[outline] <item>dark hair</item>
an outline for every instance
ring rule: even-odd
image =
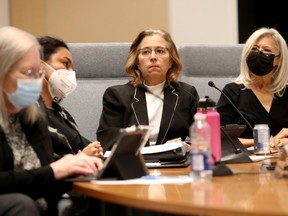
[[[40,45],[41,45],[42,49],[42,54],[41,59],[44,61],[48,61],[52,54],[53,54],[57,52],[58,48],[64,47],[65,48],[69,50],[68,46],[63,40],[49,36],[45,36],[37,38]]]

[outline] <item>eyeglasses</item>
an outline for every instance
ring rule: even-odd
[[[140,54],[144,57],[149,57],[151,56],[153,51],[154,51],[155,55],[161,57],[161,56],[165,56],[168,52],[168,48],[160,47],[158,47],[153,50],[150,48],[146,48],[140,49],[138,50]]]
[[[17,71],[24,75],[28,78],[31,79],[42,78],[44,76],[45,72],[45,71],[42,67],[38,70],[40,71],[35,70],[31,70],[31,69],[24,71],[19,70]]]
[[[281,54],[276,55],[275,54],[272,50],[265,48],[263,49],[262,47],[262,49],[254,47],[254,48],[251,49],[251,52],[255,52],[256,53],[261,52],[265,55],[274,55],[276,57],[277,57]]]

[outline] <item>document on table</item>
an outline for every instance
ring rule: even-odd
[[[191,177],[187,175],[171,176],[154,176],[150,175],[152,176],[144,176],[140,178],[124,180],[92,180],[91,183],[102,185],[142,185],[161,184],[182,184],[191,183],[192,181]]]
[[[145,154],[158,153],[168,151],[182,147],[183,147],[183,143],[182,145],[181,141],[177,141],[175,142],[171,142],[159,145],[150,146],[144,147],[141,149],[141,154]],[[104,155],[105,158],[109,157],[111,151],[106,151]]]
[[[272,158],[276,158],[280,156],[279,155],[275,155],[271,154],[273,155],[250,155],[249,158],[254,162],[260,161]]]
[[[182,145],[181,141],[177,141],[175,142],[171,142],[159,145],[150,146],[144,147],[141,149],[141,154],[147,154],[158,153],[168,151],[179,148],[183,147],[183,143]]]
[[[279,157],[279,155],[275,154],[269,154],[265,155],[249,155],[249,158],[254,162],[261,161],[266,159],[275,158]],[[252,147],[248,147],[247,150],[252,151],[254,150],[254,146],[250,146]]]

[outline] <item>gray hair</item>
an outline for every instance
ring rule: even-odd
[[[264,36],[269,36],[273,38],[275,42],[279,55],[279,65],[273,73],[273,82],[269,89],[271,93],[275,94],[280,97],[283,95],[288,82],[288,59],[287,61],[288,56],[287,45],[284,39],[278,31],[274,28],[270,28],[262,27],[254,32],[248,39],[243,49],[241,57],[240,70],[240,75],[233,81],[238,84],[243,84],[246,88],[250,89],[252,85],[253,81],[246,62],[247,57],[258,39]]]
[[[9,73],[11,69],[32,47],[38,47],[40,53],[40,48],[39,44],[37,40],[34,36],[29,33],[14,27],[9,26],[5,26],[0,28],[0,87],[1,91],[0,98],[0,125],[4,130],[7,126],[7,121],[8,113],[5,104],[3,88],[3,81],[7,73]],[[25,122],[33,124],[39,116],[39,106],[36,104],[22,110],[21,113]]]

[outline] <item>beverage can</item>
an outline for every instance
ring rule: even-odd
[[[254,127],[253,133],[254,137],[254,150],[255,154],[265,154],[270,153],[270,147],[269,143],[270,137],[270,130],[268,124],[256,124]]]

